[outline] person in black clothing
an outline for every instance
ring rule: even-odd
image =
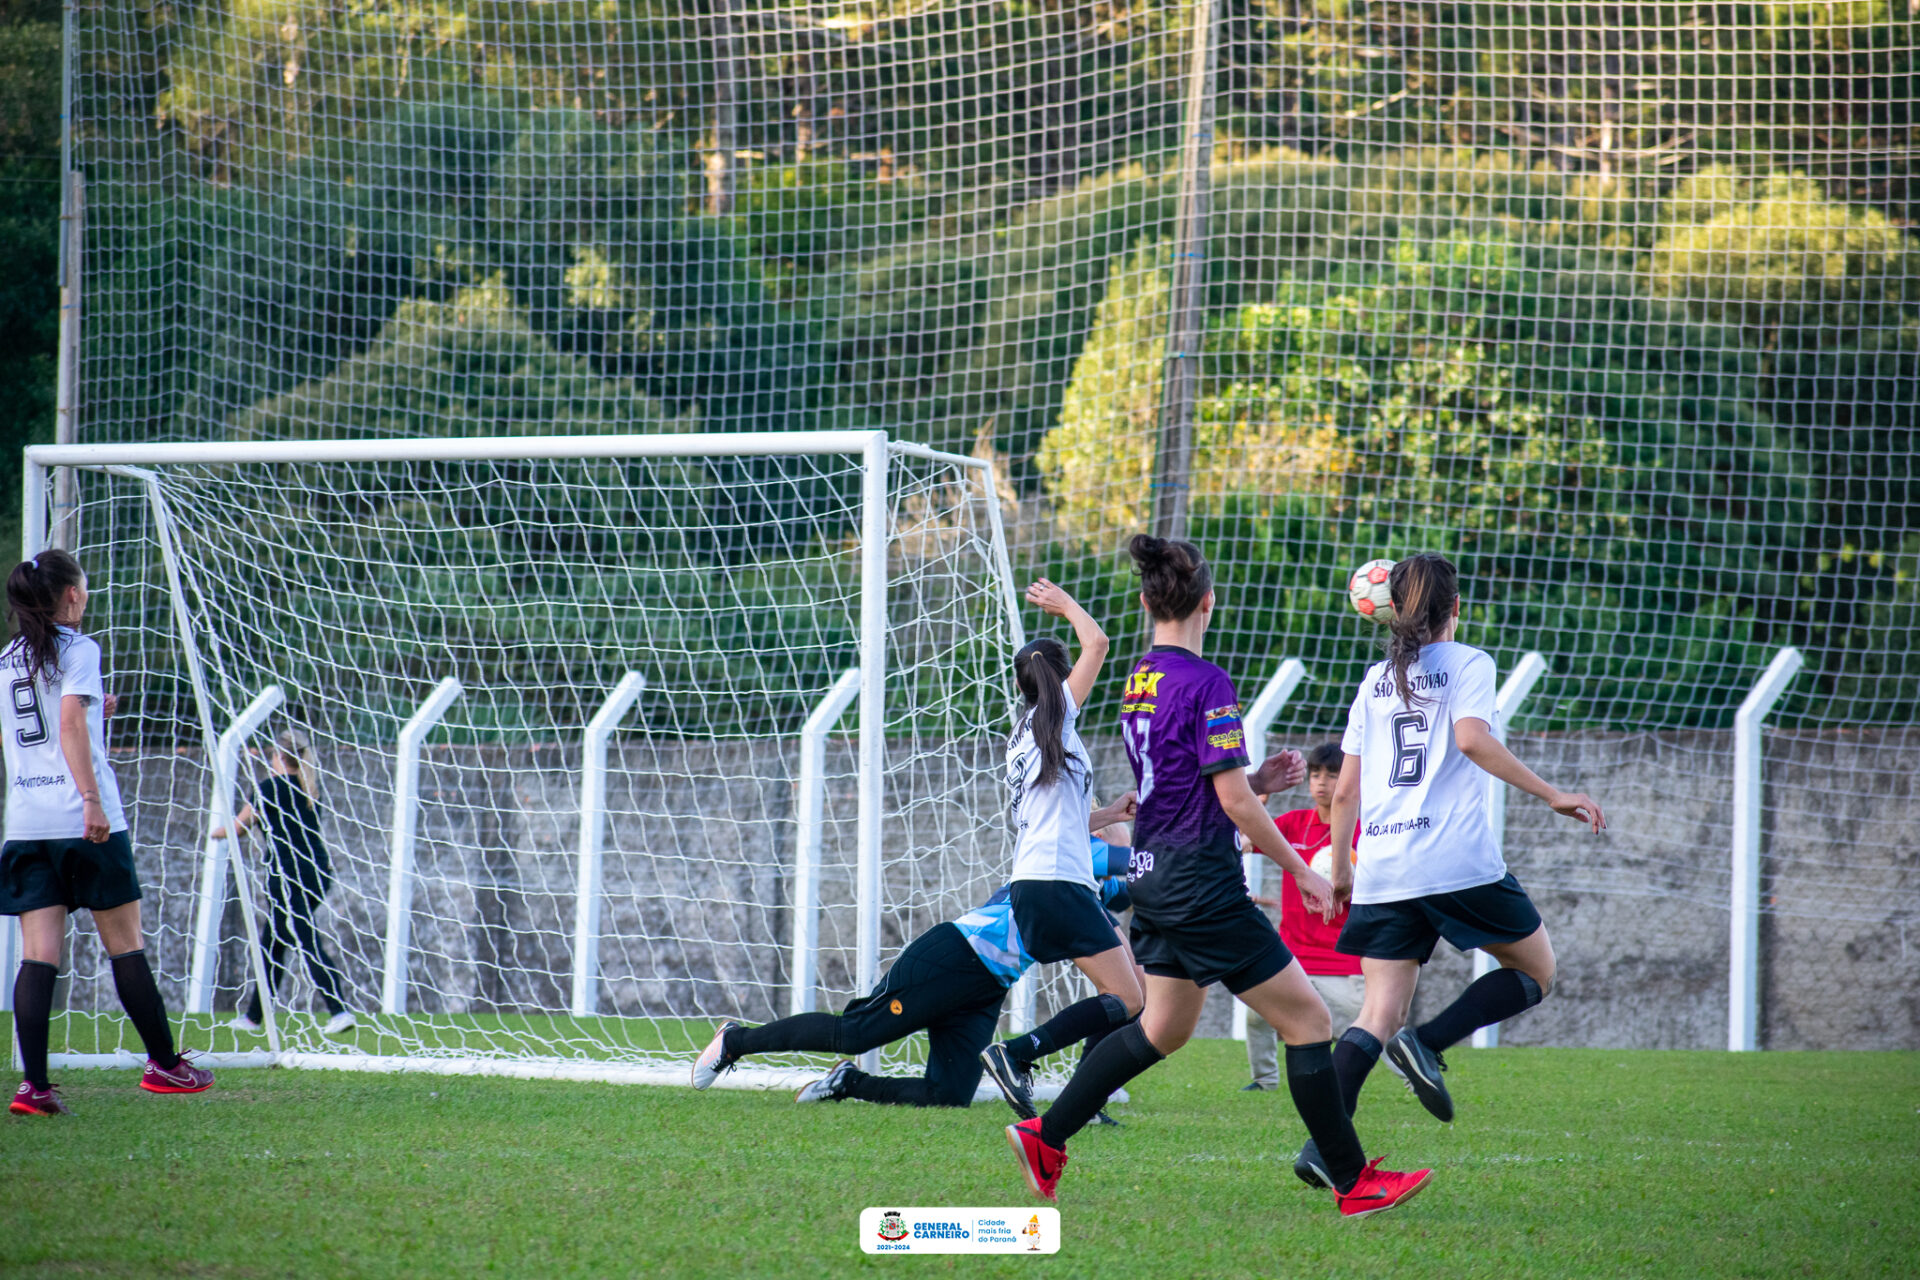
[[[305,956],[312,979],[331,1017],[324,1030],[330,1036],[354,1027],[356,1018],[343,1002],[341,972],[323,947],[313,916],[332,884],[330,859],[321,838],[318,808],[318,770],[310,743],[301,731],[289,728],[277,737],[269,759],[270,775],[258,785],[255,804],[245,805],[236,816],[236,827],[243,830],[257,821],[265,822],[272,849],[267,886],[270,911],[260,940],[270,986],[278,991],[286,976],[285,952],[290,941]],[[232,1025],[243,1030],[258,1030],[263,1016],[261,992],[256,988],[245,1011],[235,1016]],[[225,838],[225,829],[215,829],[213,839]]]

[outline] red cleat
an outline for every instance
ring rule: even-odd
[[[58,1094],[57,1086],[50,1085],[43,1089],[37,1088],[29,1082],[23,1081],[18,1088],[9,1106],[9,1111],[14,1114],[51,1116],[72,1114]]]
[[[1366,1165],[1355,1184],[1349,1191],[1337,1193],[1337,1203],[1343,1216],[1357,1218],[1394,1208],[1415,1196],[1431,1178],[1431,1170],[1425,1169],[1410,1173],[1379,1169],[1380,1158],[1376,1159]]]
[[[152,1058],[148,1060],[139,1087],[147,1091],[158,1093],[195,1093],[204,1091],[212,1086],[214,1078],[210,1070],[193,1065],[187,1054],[182,1053],[178,1064],[171,1070],[162,1069]]]
[[[1006,1127],[1007,1140],[1019,1159],[1029,1185],[1035,1192],[1049,1201],[1055,1201],[1057,1186],[1068,1158],[1064,1150],[1050,1146],[1040,1138],[1040,1118],[1032,1118]]]

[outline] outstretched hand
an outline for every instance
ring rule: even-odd
[[[1272,755],[1250,774],[1248,780],[1251,789],[1258,795],[1267,795],[1291,789],[1303,780],[1307,771],[1304,755],[1296,750],[1283,750]]]
[[[1067,591],[1044,578],[1039,578],[1027,588],[1026,599],[1029,604],[1052,616],[1065,618],[1078,609],[1077,601]]]
[[[1557,792],[1549,802],[1551,808],[1557,813],[1589,825],[1596,835],[1605,829],[1606,823],[1600,806],[1590,797],[1582,793]]]

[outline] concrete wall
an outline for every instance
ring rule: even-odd
[[[1725,1046],[1731,774],[1731,735],[1702,733],[1521,735],[1515,751],[1555,784],[1591,792],[1607,807],[1611,830],[1597,839],[1517,793],[1509,800],[1507,859],[1537,901],[1556,943],[1561,971],[1553,999],[1504,1028],[1505,1043],[1712,1049]],[[635,742],[617,747],[609,791],[601,1011],[643,1016],[776,1016],[786,1010],[794,752],[770,743]],[[1770,1048],[1920,1048],[1920,915],[1920,800],[1913,785],[1920,731],[1770,735],[1766,771],[1769,807],[1763,887],[1763,1043]],[[578,762],[570,748],[435,748],[423,772],[413,936],[414,1009],[471,1012],[564,1009],[572,960]],[[885,956],[921,929],[971,906],[994,887],[1005,798],[997,778],[998,743],[946,744],[895,781],[895,811],[887,826]],[[326,833],[340,879],[321,916],[359,1008],[376,1006],[386,913],[391,757],[358,750],[329,758]],[[179,997],[204,818],[206,774],[195,756],[124,759],[117,769],[132,806],[155,956]],[[855,805],[850,749],[832,751],[821,918],[821,1007],[843,1000],[852,987]],[[1467,961],[1444,944],[1423,976],[1416,1017],[1450,1000],[1470,976]],[[112,993],[89,937],[76,964],[72,1008],[114,1008]],[[245,983],[237,900],[228,904],[218,1003],[228,1007]],[[1091,742],[1103,794],[1131,785],[1117,741]],[[1231,1005],[1222,992],[1211,1000],[1201,1034],[1225,1035]],[[303,975],[289,993],[297,1008],[312,998]]]

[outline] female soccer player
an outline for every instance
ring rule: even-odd
[[[1138,1016],[1145,998],[1131,955],[1098,896],[1099,880],[1093,871],[1089,833],[1093,769],[1076,728],[1078,713],[1090,695],[1108,650],[1108,638],[1092,617],[1063,589],[1042,578],[1028,587],[1027,602],[1070,623],[1081,648],[1078,661],[1070,663],[1065,645],[1053,636],[1037,638],[1015,654],[1015,681],[1025,703],[1006,752],[1015,842],[1009,888],[1014,920],[1026,951],[1037,963],[1073,962],[1093,984],[1096,994],[1069,1006],[1032,1031],[988,1047],[981,1056],[985,1068],[1018,1116],[1033,1117],[1030,1070],[1035,1060],[1091,1037],[1103,1036]]]
[[[5,593],[17,633],[0,654],[13,688],[4,719],[4,758],[9,777],[4,844],[0,846],[0,914],[20,916],[25,959],[14,983],[14,1020],[26,1076],[9,1105],[14,1114],[60,1115],[69,1111],[47,1076],[51,1005],[68,914],[88,908],[110,959],[116,990],[149,1055],[140,1086],[156,1093],[194,1093],[210,1088],[214,1076],[176,1052],[161,996],[143,948],[139,884],[119,791],[104,749],[104,694],[100,646],[79,631],[88,598],[86,575],[71,554],[52,549],[17,565],[8,576]]]
[[[1143,1017],[1106,1037],[1081,1065],[1046,1115],[1008,1127],[1007,1136],[1034,1191],[1052,1200],[1066,1160],[1065,1145],[1115,1090],[1181,1046],[1193,1035],[1210,984],[1219,981],[1274,1027],[1285,1041],[1288,1082],[1294,1103],[1324,1157],[1343,1215],[1360,1216],[1396,1206],[1424,1187],[1431,1171],[1402,1174],[1367,1163],[1342,1101],[1331,1060],[1331,1018],[1300,967],[1247,894],[1234,832],[1293,875],[1310,907],[1329,917],[1333,908],[1332,886],[1312,871],[1284,839],[1250,787],[1238,701],[1227,674],[1198,655],[1215,603],[1210,571],[1194,545],[1140,535],[1128,548],[1143,579],[1141,601],[1153,619],[1153,646],[1134,668],[1123,691],[1122,728],[1139,795],[1129,872],[1133,950],[1149,977]]]
[[[982,1074],[981,1052],[992,1038],[1007,992],[1033,962],[1016,923],[1009,888],[1004,886],[979,907],[955,920],[936,925],[907,945],[874,991],[849,1003],[842,1014],[803,1013],[752,1028],[731,1020],[723,1022],[692,1068],[692,1087],[705,1090],[745,1055],[776,1052],[835,1052],[854,1056],[926,1029],[929,1037],[928,1063],[922,1078],[874,1077],[845,1060],[795,1094],[799,1103],[853,1099],[901,1105],[969,1107]],[[1124,816],[1126,800],[1092,815],[1103,826]]]
[[[1426,1108],[1443,1121],[1454,1117],[1441,1052],[1478,1028],[1510,1018],[1540,1002],[1552,985],[1556,959],[1535,906],[1505,866],[1489,825],[1486,774],[1527,792],[1599,834],[1606,826],[1600,806],[1587,795],[1556,790],[1518,761],[1495,737],[1495,667],[1490,655],[1455,641],[1460,605],[1456,568],[1443,556],[1427,552],[1396,563],[1388,583],[1394,607],[1388,657],[1370,669],[1353,702],[1343,742],[1344,760],[1333,805],[1335,894],[1353,901],[1338,947],[1361,958],[1366,990],[1360,1016],[1335,1048],[1336,1069],[1349,1113],[1382,1048]],[[1419,1028],[1403,1029],[1419,973],[1442,936],[1462,950],[1486,949],[1502,966],[1470,985],[1454,1003]],[[1352,843],[1356,817],[1362,819],[1366,855],[1355,870]]]
[[[290,727],[279,735],[269,756],[270,775],[258,787],[256,804],[245,805],[235,817],[235,826],[243,830],[258,820],[264,822],[271,838],[272,854],[267,884],[270,913],[260,936],[270,989],[280,991],[286,975],[286,950],[290,941],[306,959],[309,972],[330,1016],[324,1033],[334,1035],[354,1027],[357,1019],[343,1004],[341,972],[323,947],[313,916],[332,884],[332,870],[319,828],[317,761],[305,733]],[[233,1018],[234,1027],[251,1031],[261,1027],[262,995],[256,987],[246,1010]],[[211,833],[215,839],[226,838],[224,827]]]

